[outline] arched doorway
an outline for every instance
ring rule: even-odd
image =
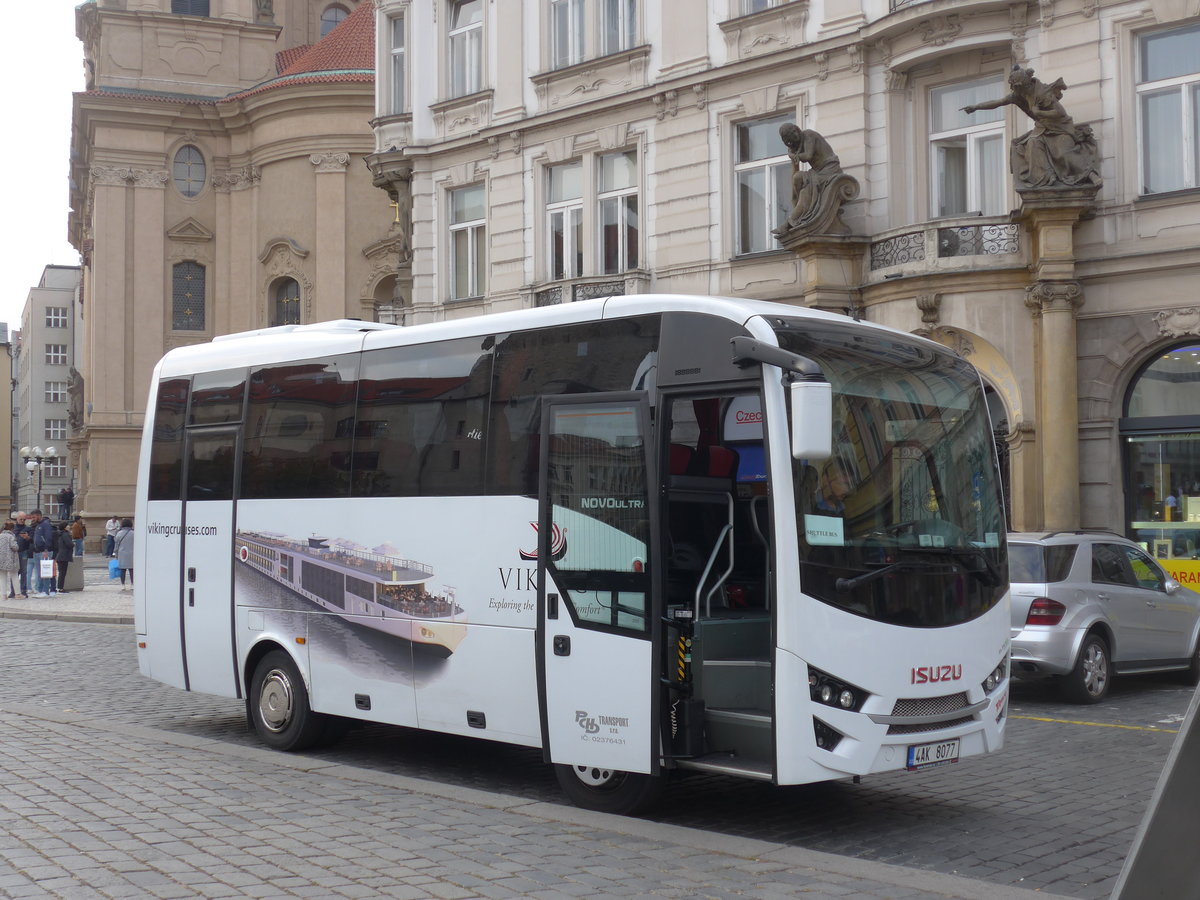
[[[1120,428],[1122,446],[1127,533],[1160,559],[1200,558],[1200,341],[1194,340],[1166,348],[1142,366],[1127,388]]]

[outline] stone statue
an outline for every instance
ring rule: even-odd
[[[274,24],[273,4],[272,0],[256,0],[255,6],[256,10],[256,24]]]
[[[1061,77],[1048,86],[1035,78],[1033,69],[1014,65],[1009,76],[1010,93],[1000,99],[963,107],[966,114],[1013,104],[1035,122],[1035,128],[1010,142],[1010,165],[1018,190],[1097,187],[1102,183],[1098,171],[1099,158],[1096,142],[1090,126],[1075,124],[1060,102],[1066,86]]]
[[[857,197],[859,188],[857,180],[843,172],[838,158],[824,137],[814,130],[800,128],[792,123],[784,123],[779,131],[792,163],[792,208],[785,222],[772,231],[781,240],[807,234],[846,234],[849,230],[840,217],[842,204]]]

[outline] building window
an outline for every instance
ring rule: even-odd
[[[206,179],[206,167],[203,156],[195,146],[185,145],[176,152],[173,163],[173,178],[175,186],[184,197],[192,198],[198,195],[204,186]]]
[[[552,59],[552,67],[559,68],[573,65],[583,60],[585,36],[586,38],[584,0],[550,0]]]
[[[1196,187],[1200,182],[1197,172],[1197,160],[1200,149],[1200,24],[1146,35],[1139,38],[1138,84],[1139,135],[1142,194],[1149,194]]]
[[[175,14],[198,16],[207,17],[210,15],[210,4],[209,0],[171,0],[171,12]]]
[[[68,324],[68,317],[69,313],[67,307],[47,307],[45,311],[45,325],[49,328],[66,328]]]
[[[44,420],[44,438],[51,440],[65,440],[67,436],[67,419],[48,418]]]
[[[172,267],[172,329],[179,331],[202,331],[206,328],[205,315],[205,268],[194,262],[181,262]]]
[[[301,320],[300,313],[300,286],[295,279],[287,278],[278,283],[275,289],[273,301],[273,315],[271,324],[274,326],[294,324],[299,324]]]
[[[482,296],[485,290],[486,238],[485,216],[486,212],[484,186],[479,184],[450,191],[450,238],[451,300]]]
[[[934,88],[929,91],[929,116],[932,217],[944,217],[974,214],[999,215],[1005,211],[1004,175],[1008,165],[1005,157],[1003,109],[980,110],[968,115],[962,111],[963,107],[1001,98],[1006,94],[1003,80],[997,77]]]
[[[67,354],[67,345],[63,344],[47,344],[45,347],[45,363],[49,365],[66,365],[68,361]]]
[[[322,11],[320,19],[320,37],[324,38],[346,18],[349,13],[347,9],[339,5],[332,5],[327,7]]]
[[[450,94],[452,99],[481,91],[482,81],[483,29],[483,0],[452,0],[450,10],[449,50],[450,68]]]
[[[606,55],[630,49],[636,44],[637,27],[636,14],[637,9],[636,0],[602,0],[601,11],[601,53]]]
[[[43,474],[46,479],[63,478],[67,477],[67,470],[66,459],[62,457],[54,457],[44,464]]]
[[[737,124],[736,129],[735,172],[736,188],[735,245],[738,256],[777,249],[772,231],[786,220],[791,208],[791,164],[779,132],[779,126],[794,121],[790,115]]]
[[[547,167],[547,229],[549,254],[549,276],[554,280],[579,276],[583,270],[583,189],[582,162],[575,162]]]
[[[740,7],[739,11],[741,15],[747,15],[751,14],[782,5],[791,0],[738,0]]]
[[[63,403],[67,401],[68,390],[68,386],[67,382],[61,381],[45,381],[44,401],[47,403]]]
[[[1129,535],[1159,559],[1195,558],[1200,548],[1200,344],[1193,340],[1162,353],[1145,366],[1133,381],[1128,392],[1121,427],[1125,459],[1125,492],[1129,521]]]
[[[639,209],[637,152],[631,150],[599,156],[598,203],[601,271],[605,274],[617,273],[637,268],[639,261]]]
[[[405,17],[401,15],[389,19],[391,71],[390,90],[390,114],[400,114],[406,111],[406,38]]]

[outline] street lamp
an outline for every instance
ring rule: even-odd
[[[39,446],[31,447],[26,446],[20,449],[19,454],[24,460],[31,484],[32,483],[35,470],[37,474],[37,488],[33,506],[40,509],[43,483],[43,467],[57,458],[57,452],[55,447],[51,446],[44,449]]]

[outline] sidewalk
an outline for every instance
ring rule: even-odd
[[[133,624],[133,593],[131,585],[126,585],[124,592],[119,581],[113,581],[108,578],[107,560],[98,552],[83,557],[83,590],[53,595],[47,598],[0,598],[0,618],[40,619],[113,624]],[[80,560],[71,562],[72,568],[80,564]]]

